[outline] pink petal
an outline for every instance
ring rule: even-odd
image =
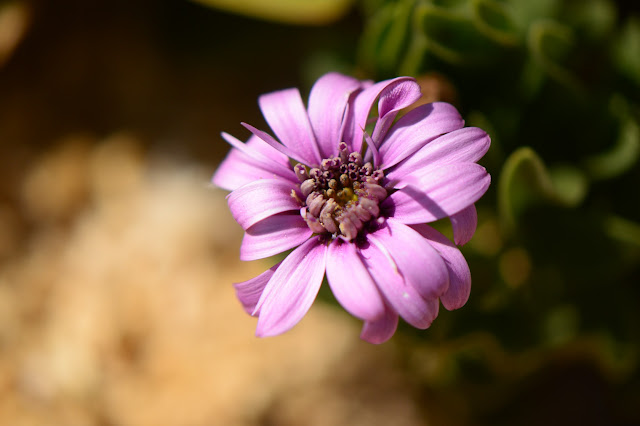
[[[422,175],[414,174],[395,186],[400,189],[393,193],[382,203],[382,207],[387,210],[389,215],[401,222],[407,224],[412,224],[429,222],[453,215],[475,203],[488,189],[490,182],[490,176],[482,166],[474,163],[461,163],[457,164],[451,164],[428,170]]]
[[[380,290],[392,309],[398,313],[402,318],[414,327],[422,329],[428,328],[437,315],[438,311],[438,299],[425,300],[411,284],[406,282],[403,276],[403,272],[386,249],[379,242],[372,243],[360,250],[361,256]],[[373,234],[369,234],[369,239],[371,240]]]
[[[254,260],[264,258],[278,254],[295,247],[301,244],[311,237],[313,233],[307,224],[298,213],[293,214],[280,214],[271,216],[253,225],[246,230],[240,250],[240,259],[246,261]]]
[[[354,102],[353,115],[354,124],[353,127],[353,134],[348,138],[354,151],[360,151],[363,141],[364,130],[366,126],[372,106],[377,98],[380,97],[378,105],[378,120],[374,129],[373,140],[377,143],[381,140],[393,121],[398,111],[414,103],[420,96],[420,88],[413,78],[407,77],[400,77],[395,79],[382,81],[368,87],[358,94]]]
[[[309,165],[315,165],[320,164],[321,159],[315,137],[304,105],[298,89],[292,88],[269,93],[259,97],[259,106],[267,122],[279,140],[288,148],[299,155]]]
[[[428,241],[412,228],[390,218],[386,221],[386,226],[369,235],[369,240],[382,247],[389,253],[406,284],[415,288],[424,299],[434,299],[439,297],[448,289],[448,274],[445,264],[438,252],[430,245]]]
[[[385,311],[385,315],[373,321],[366,321],[363,326],[360,336],[361,339],[373,344],[380,344],[385,342],[391,338],[397,329],[398,321],[398,314],[388,308]]]
[[[463,306],[469,298],[471,287],[471,277],[468,265],[460,250],[443,235],[433,228],[427,225],[423,224],[421,225],[413,225],[412,228],[419,232],[423,236],[428,239],[430,243],[440,254],[444,260],[448,270],[450,283],[448,289],[440,298],[444,307],[449,310],[457,309]]]
[[[233,147],[217,169],[212,180],[215,185],[226,190],[232,191],[246,184],[259,179],[278,178],[280,177],[289,180],[293,183],[299,183],[288,161],[287,157],[269,146],[258,138],[252,135],[246,143],[242,143],[232,136],[222,133],[225,139],[233,141]]]
[[[432,140],[443,134],[462,128],[464,122],[457,109],[448,103],[440,102],[418,106],[399,119],[380,147],[379,151],[383,161],[382,167],[387,168],[395,165],[426,145]],[[421,162],[423,166],[429,162]]]
[[[239,140],[226,132],[222,132],[221,134],[225,141],[238,150],[258,161],[265,162],[276,163],[277,165],[286,167],[287,169],[291,169],[288,156],[275,149],[255,135],[250,136],[246,143],[243,143]]]
[[[321,157],[327,158],[338,153],[337,145],[340,141],[340,134],[347,104],[352,93],[361,87],[360,81],[354,78],[335,73],[328,73],[317,80],[311,90],[308,109],[309,117],[316,136]]]
[[[272,276],[280,264],[280,262],[256,277],[246,281],[234,284],[234,288],[236,289],[236,294],[246,312],[253,316],[259,313],[256,310],[256,306],[265,287]]]
[[[433,168],[448,164],[467,162],[477,162],[488,151],[490,144],[490,137],[481,129],[473,127],[468,127],[453,131],[430,141],[420,149],[393,168],[386,172],[386,176],[391,179],[401,178],[408,175],[421,171],[427,168]],[[387,140],[383,147],[389,142]],[[397,142],[402,143],[401,139]]]
[[[455,244],[461,246],[470,241],[474,234],[477,227],[477,213],[474,203],[468,207],[449,217],[452,224]]]
[[[384,315],[385,307],[383,300],[374,282],[359,256],[354,244],[336,239],[329,245],[326,272],[328,282],[336,299],[346,310],[354,316],[366,320],[375,320]]]
[[[256,333],[260,337],[273,336],[287,331],[299,322],[309,309],[316,297],[324,276],[326,260],[327,246],[319,243],[317,238],[312,238],[300,246],[288,255],[275,272],[264,289],[256,308],[260,313]]]
[[[378,105],[378,118],[372,136],[375,143],[379,146],[399,111],[415,103],[421,96],[421,91],[420,87],[414,79],[408,78],[403,80],[401,79],[395,79],[393,84],[386,87],[380,94],[380,99]]]
[[[228,197],[228,204],[234,218],[245,230],[260,221],[272,215],[289,211],[299,210],[301,205],[291,196],[291,192],[294,188],[291,182],[277,179],[263,179],[245,185],[232,192]]]
[[[277,151],[286,156],[299,162],[306,163],[305,158],[295,151],[291,149],[279,142],[269,134],[254,127],[249,124],[242,122],[241,124],[255,136],[273,148]]]

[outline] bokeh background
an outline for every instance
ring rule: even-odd
[[[216,425],[640,425],[640,5],[632,0],[235,0],[110,0],[0,1],[0,425],[198,426]],[[271,263],[238,261],[241,231],[227,212],[224,192],[209,185],[210,177],[228,149],[219,132],[246,137],[241,120],[266,129],[255,102],[259,94],[296,85],[306,94],[316,78],[331,69],[374,80],[409,74],[419,79],[426,101],[443,100],[456,104],[469,124],[482,127],[492,135],[492,148],[482,162],[494,177],[491,189],[479,204],[479,226],[475,238],[462,249],[471,267],[474,287],[468,304],[456,312],[443,311],[428,331],[401,326],[392,341],[376,347],[358,340],[360,326],[324,290],[306,318],[286,335],[268,339],[254,338],[255,320],[244,313],[230,285],[261,273]]]

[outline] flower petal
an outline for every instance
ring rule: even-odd
[[[228,197],[228,204],[234,218],[245,230],[260,221],[270,216],[287,211],[299,210],[301,205],[290,195],[294,188],[291,182],[277,179],[263,179],[245,185],[232,192]]]
[[[213,183],[219,187],[231,191],[256,180],[281,177],[294,183],[298,182],[296,177],[288,162],[288,158],[265,143],[253,134],[245,144],[230,135],[223,133],[223,137],[230,142],[234,146],[217,169],[212,179]]]
[[[488,189],[490,182],[490,176],[483,167],[475,163],[461,163],[459,164],[450,164],[429,170],[422,175],[415,174],[396,184],[397,191],[393,192],[381,205],[386,210],[388,215],[405,224],[412,224],[429,222],[453,215],[475,203]]]
[[[308,165],[320,164],[321,159],[315,137],[304,105],[298,89],[292,88],[266,94],[259,97],[259,106],[267,122],[279,140],[288,148],[304,159]]]
[[[426,299],[438,298],[448,289],[448,273],[443,260],[436,250],[420,234],[410,227],[390,218],[386,222],[386,226],[369,235],[369,239],[381,246],[389,253],[395,264],[398,271],[402,276],[406,284],[415,288],[422,297]]]
[[[264,258],[278,254],[295,247],[301,244],[311,237],[312,231],[302,217],[297,214],[280,214],[271,216],[253,225],[246,230],[242,242],[240,250],[240,259],[246,261],[254,260]]]
[[[354,316],[364,320],[376,320],[385,314],[385,305],[378,289],[358,254],[354,244],[336,239],[329,245],[326,270],[327,279],[334,295],[340,304],[350,313]]]
[[[371,109],[376,99],[380,97],[378,104],[378,120],[374,129],[373,139],[377,144],[384,135],[392,123],[398,111],[414,103],[421,95],[419,86],[412,77],[400,77],[393,79],[379,82],[368,87],[358,94],[354,102],[353,113],[353,132],[348,141],[354,151],[360,151],[363,143],[363,137],[365,129]]]
[[[412,228],[428,239],[430,244],[438,251],[444,260],[448,270],[450,283],[448,289],[440,298],[444,307],[449,310],[457,309],[463,306],[469,298],[471,287],[471,277],[468,265],[464,257],[458,248],[442,234],[430,226],[425,224],[413,225]]]
[[[360,336],[360,338],[370,343],[377,344],[383,343],[390,339],[396,331],[398,323],[398,314],[387,307],[385,311],[385,315],[373,321],[365,321]]]
[[[326,74],[316,81],[310,92],[308,111],[310,120],[315,133],[321,157],[327,158],[338,153],[338,144],[340,140],[340,134],[347,104],[352,93],[360,88],[361,84],[359,80],[335,72]]]
[[[454,106],[440,101],[429,104],[422,105],[412,110],[397,121],[386,138],[382,143],[379,150],[383,162],[382,167],[387,168],[398,163],[417,151],[435,138],[446,133],[462,128],[464,121]],[[429,162],[421,162],[423,166]]]
[[[427,329],[438,314],[438,298],[426,300],[418,293],[415,287],[405,281],[402,270],[382,244],[371,236],[377,233],[373,233],[368,235],[371,243],[360,249],[361,256],[371,275],[374,279],[378,287],[392,309],[398,313],[403,319],[416,328]]]
[[[279,142],[272,136],[265,132],[256,128],[250,124],[242,122],[241,124],[255,136],[282,154],[290,158],[300,162],[304,163],[307,161],[300,154],[292,150]]]
[[[474,204],[471,205],[455,214],[450,216],[450,220],[452,224],[454,239],[455,244],[461,246],[470,241],[474,234],[477,227],[477,212]]]
[[[270,279],[280,264],[280,262],[258,276],[246,281],[234,284],[234,287],[238,298],[246,312],[252,315],[257,315],[256,308],[257,304],[264,289]]]
[[[379,146],[399,111],[415,103],[421,96],[421,89],[417,82],[411,78],[399,79],[395,79],[393,84],[386,87],[380,94],[380,99],[378,105],[378,118],[372,136],[375,143]]]
[[[260,311],[256,333],[260,337],[273,336],[287,331],[300,321],[312,304],[316,297],[324,276],[327,248],[326,244],[320,244],[317,238],[312,238],[297,248],[286,257],[270,279],[264,290],[256,307],[256,311]]]
[[[490,137],[481,129],[474,127],[468,127],[453,131],[430,141],[417,151],[393,168],[385,173],[388,178],[397,179],[428,168],[433,168],[448,164],[466,162],[477,162],[488,151],[490,144]],[[383,147],[387,145],[391,140],[384,142]],[[391,164],[386,162],[387,158],[384,158],[386,164]],[[402,145],[402,140],[397,141]]]

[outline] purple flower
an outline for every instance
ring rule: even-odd
[[[285,332],[298,323],[312,305],[325,275],[335,297],[348,312],[364,321],[361,338],[372,343],[383,343],[395,333],[399,316],[414,327],[426,329],[438,315],[439,301],[449,310],[463,306],[469,297],[471,281],[468,265],[456,246],[466,243],[476,230],[477,218],[474,203],[485,193],[490,183],[490,177],[485,169],[476,163],[488,150],[491,138],[480,128],[465,127],[462,118],[452,105],[440,102],[418,106],[394,122],[399,111],[413,104],[420,96],[420,88],[413,78],[402,77],[373,84],[336,73],[328,73],[313,85],[306,109],[298,89],[289,89],[261,95],[259,104],[264,117],[278,139],[247,124],[242,123],[253,134],[245,144],[225,132],[222,137],[234,147],[213,176],[213,184],[231,191],[228,203],[233,216],[245,231],[240,252],[241,260],[261,259],[293,249],[285,259],[257,277],[235,285],[238,297],[247,312],[258,317],[256,336],[271,336]],[[442,218],[451,219],[455,243],[427,224]]]

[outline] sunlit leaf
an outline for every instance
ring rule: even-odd
[[[279,22],[307,25],[320,25],[329,23],[338,19],[346,13],[354,0],[230,0],[192,0],[200,3],[227,11],[257,18]]]

